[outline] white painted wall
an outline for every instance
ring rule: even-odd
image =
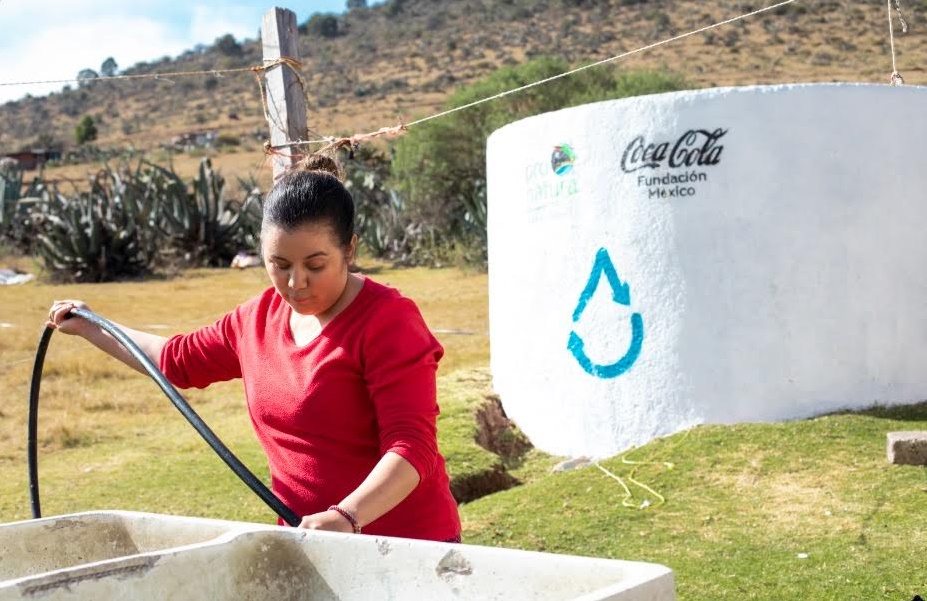
[[[702,90],[597,103],[528,118],[495,131],[488,144],[490,333],[492,379],[506,411],[539,448],[559,455],[605,457],[699,423],[782,420],[875,403],[908,403],[927,399],[927,88],[848,84],[818,84]],[[605,275],[575,324],[573,319],[601,248],[629,293],[614,297]],[[571,146],[576,159],[570,172],[558,176],[552,168],[552,152],[562,143]],[[680,148],[697,162],[690,167],[669,167],[670,155],[681,138]],[[568,346],[572,331],[582,340],[588,371]],[[642,150],[666,142],[666,158]],[[639,352],[635,357],[634,322],[639,320]],[[669,177],[687,175],[691,182],[669,183]]]

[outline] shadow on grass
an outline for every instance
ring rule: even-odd
[[[927,401],[923,401],[918,403],[905,405],[884,405],[878,404],[868,408],[853,410],[842,410],[828,413],[824,415],[857,415],[902,421],[927,421]]]
[[[222,272],[239,271],[244,270],[225,266],[205,266],[177,265],[179,266],[162,267],[139,278],[130,278],[117,281],[145,281],[166,282],[178,280],[196,280],[205,279],[211,276]]]
[[[875,501],[872,508],[864,517],[860,526],[859,535],[853,544],[860,547],[868,547],[869,543],[868,532],[872,531],[875,516],[883,509],[886,501],[886,493],[883,491]]]
[[[383,271],[383,267],[378,265],[374,265],[366,267],[359,263],[355,263],[350,266],[350,271],[353,273],[360,273],[367,276],[379,274]]]

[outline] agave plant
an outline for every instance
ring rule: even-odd
[[[9,168],[5,166],[0,168],[0,226],[8,224],[15,209],[16,202],[20,197],[23,180],[22,172],[17,168]]]
[[[201,161],[198,174],[193,183],[193,191],[189,194],[175,173],[159,168],[161,174],[151,173],[149,177],[153,179],[159,177],[166,181],[160,186],[164,194],[156,217],[156,226],[172,247],[181,254],[184,262],[192,265],[225,266],[241,249],[253,249],[260,222],[260,192],[252,185],[246,192],[245,200],[241,202],[225,198],[225,179],[212,168],[211,162],[208,158]]]
[[[386,181],[389,171],[389,163],[382,155],[362,149],[357,156],[349,162],[348,176],[345,185],[351,193],[356,205],[356,229],[360,241],[374,257],[403,260],[408,253],[410,227],[403,211],[403,199],[395,190],[387,188]]]
[[[460,222],[460,239],[458,244],[462,249],[464,263],[471,265],[478,265],[486,268],[488,259],[488,218],[486,184],[485,180],[478,180],[474,183],[472,196],[461,199],[461,205],[464,209]]]
[[[0,240],[10,241],[13,236],[13,225],[17,212],[17,206],[20,198],[22,186],[22,173],[19,169],[3,166],[0,170]]]
[[[488,223],[486,180],[478,180],[474,182],[472,196],[460,199],[464,212],[461,219],[462,223],[462,232],[465,238],[469,238],[479,246],[486,247],[488,239],[487,227]]]
[[[23,173],[18,168],[0,165],[0,242],[11,247],[17,251],[26,254],[32,251],[35,238],[32,215],[32,209],[40,201],[36,198],[42,189],[41,181],[37,179],[24,188]]]
[[[240,227],[239,244],[241,250],[256,251],[260,245],[260,234],[262,219],[263,195],[255,180],[252,176],[247,179],[238,177],[239,186],[246,196],[239,209],[242,214],[240,218]]]
[[[40,232],[37,237],[37,248],[47,267],[56,278],[83,282],[99,282],[140,275],[149,271],[156,253],[157,239],[150,229],[145,227],[152,211],[152,199],[133,177],[125,178],[115,171],[105,168],[91,180],[90,190],[69,198],[53,190],[44,190],[41,197],[41,205],[36,218]]]
[[[356,196],[357,211],[356,216],[356,226],[359,239],[372,255],[379,258],[385,257],[398,258],[404,254],[407,240],[407,233],[402,213],[402,198],[393,190],[389,190],[377,195],[369,194],[360,194]]]

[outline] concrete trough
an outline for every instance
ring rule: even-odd
[[[666,567],[654,564],[392,538],[306,531],[272,526],[127,512],[92,512],[0,526],[0,601],[16,599],[235,599],[316,600],[403,599],[484,599],[668,601],[675,599],[673,573]]]
[[[233,530],[241,531],[240,525],[229,522],[201,519],[195,520],[174,516],[119,512],[92,512],[0,525],[0,582],[80,565],[140,554],[167,548],[184,546],[209,541]]]

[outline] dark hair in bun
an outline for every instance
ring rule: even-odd
[[[318,154],[310,154],[281,177],[268,192],[263,205],[263,225],[276,225],[286,230],[293,230],[305,225],[323,223],[330,225],[341,244],[346,247],[353,237],[355,209],[353,199],[342,183],[345,171],[334,157]]]
[[[345,174],[341,165],[336,158],[326,154],[309,154],[297,164],[295,168],[304,171],[315,171],[327,173],[336,177],[339,181],[343,182],[345,178]]]

